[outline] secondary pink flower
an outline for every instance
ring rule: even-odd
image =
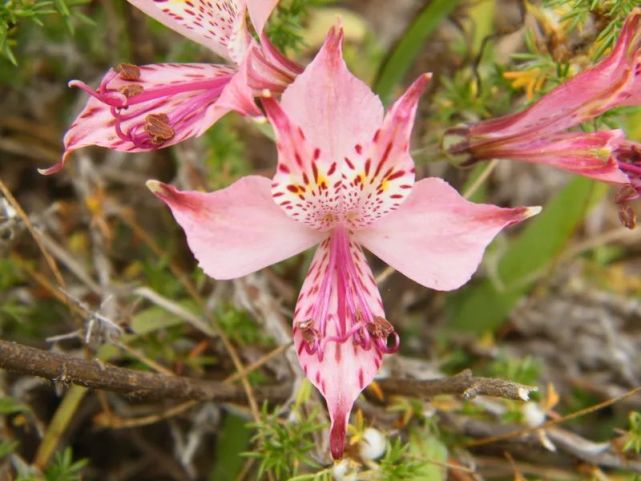
[[[64,138],[65,153],[59,163],[40,172],[47,175],[58,172],[73,151],[86,146],[95,145],[128,152],[152,150],[169,146],[191,137],[200,135],[222,116],[233,110],[245,115],[261,115],[253,100],[254,93],[264,88],[279,92],[301,71],[300,67],[288,60],[277,51],[261,31],[277,0],[219,0],[214,2],[205,0],[170,1],[158,0],[128,0],[134,5],[165,25],[212,50],[229,61],[232,65],[170,63],[139,66],[124,64],[109,70],[96,90],[77,80],[70,82],[70,86],[78,87],[91,95],[88,103],[73,123]],[[262,42],[256,43],[252,38],[247,25],[247,11]]]
[[[470,162],[495,158],[503,158],[551,165],[571,172],[607,182],[626,185],[625,191],[629,194],[634,191],[637,198],[641,192],[641,163],[638,155],[630,157],[631,143],[625,140],[623,132],[617,130],[586,133],[564,131],[587,121],[613,108],[641,104],[641,9],[636,8],[627,18],[615,46],[610,54],[595,66],[576,75],[547,94],[524,111],[494,119],[483,121],[469,126],[450,129],[448,133],[454,137],[461,136],[461,140],[447,149],[453,154],[467,154]]]
[[[206,273],[217,280],[241,277],[319,244],[296,304],[293,320],[293,338],[303,372],[325,397],[332,423],[330,441],[332,455],[338,459],[342,455],[348,417],[355,399],[378,371],[384,354],[398,350],[400,338],[386,318],[378,289],[363,252],[363,246],[408,277],[425,286],[442,290],[455,289],[467,281],[476,269],[486,246],[503,227],[518,222],[538,211],[530,208],[508,209],[468,202],[444,181],[430,177],[414,183],[414,163],[409,153],[409,142],[418,100],[430,77],[422,74],[385,115],[381,102],[368,87],[348,71],[341,53],[342,31],[332,30],[318,55],[284,92],[280,104],[272,98],[263,98],[263,104],[277,134],[278,166],[273,180],[257,176],[244,177],[226,189],[210,193],[187,192],[150,180],[149,188],[170,207],[177,222],[184,228],[190,248]]]

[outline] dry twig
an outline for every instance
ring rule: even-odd
[[[123,393],[139,397],[166,398],[180,400],[214,401],[225,402],[244,402],[247,398],[243,388],[226,383],[174,376],[167,376],[113,366],[94,360],[86,360],[43,350],[7,341],[0,340],[0,368],[17,373],[42,377],[58,382],[75,384],[91,388]],[[390,393],[426,398],[441,394],[461,395],[467,399],[480,395],[487,395],[519,400],[524,400],[535,388],[497,379],[476,377],[468,370],[449,378],[434,380],[415,380],[383,379],[378,382],[382,389]],[[255,388],[257,400],[283,401],[289,395],[291,387],[286,383],[275,386],[264,386]]]

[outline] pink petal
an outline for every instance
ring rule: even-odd
[[[251,38],[247,29],[245,18],[246,11],[244,1],[240,0],[218,0],[214,1],[204,0],[177,1],[157,0],[127,0],[132,4],[159,22],[188,38],[209,48],[222,57],[240,63],[249,44]],[[260,19],[266,12],[266,8],[258,9],[254,6],[255,14]]]
[[[466,200],[444,181],[437,178],[429,178],[416,182],[410,195],[400,208],[369,227],[355,233],[355,239],[378,257],[409,278],[427,287],[442,290],[456,289],[468,281],[479,265],[486,247],[490,242],[504,227],[521,221],[539,212],[540,208],[517,208],[509,209],[483,204],[475,204]]]
[[[279,0],[247,0],[247,7],[253,25],[259,36],[262,32],[265,24],[271,13],[278,3]]]
[[[248,68],[248,83],[253,90],[260,92],[266,89],[274,93],[280,93],[303,71],[301,66],[285,57],[269,40],[264,33],[261,37],[260,45],[253,41],[246,56],[246,61]]]
[[[249,84],[247,57],[238,65],[238,71],[232,78],[229,83],[222,92],[220,97],[216,104],[216,108],[223,109],[225,112],[234,111],[246,116],[262,116],[262,112],[257,106],[254,99],[254,94]]]
[[[379,99],[368,86],[349,72],[342,57],[342,29],[332,28],[329,33],[322,48],[305,70],[284,92],[281,101],[282,107],[293,123],[302,129],[311,145],[321,148],[324,163],[342,161],[344,157],[353,155],[355,144],[367,145],[380,125],[383,117],[383,108]]]
[[[227,188],[209,193],[181,191],[172,186],[155,181],[148,181],[149,189],[169,206],[176,220],[185,231],[188,245],[205,273],[216,279],[230,279],[243,276],[302,252],[321,241],[325,236],[290,220],[274,203],[271,197],[270,179],[258,176],[243,177]]]
[[[431,74],[423,74],[416,79],[403,95],[394,104],[386,115],[381,128],[375,132],[364,166],[365,177],[361,180],[365,186],[365,191],[371,192],[376,198],[376,218],[380,218],[398,207],[409,194],[414,183],[415,173],[414,162],[410,154],[410,139],[415,117],[418,101],[431,77]],[[367,162],[371,159],[371,165]]]
[[[137,67],[141,77],[137,80],[125,80],[114,69],[108,70],[96,92],[77,80],[69,83],[93,94],[84,108],[72,124],[64,137],[65,151],[61,162],[41,172],[49,174],[59,171],[73,151],[83,147],[94,145],[129,152],[148,151],[173,145],[193,136],[199,136],[221,117],[231,110],[236,110],[246,114],[259,114],[253,103],[252,93],[246,85],[246,72],[237,74],[231,67],[209,64],[154,64]],[[170,132],[163,140],[153,140],[147,130],[149,116],[167,116]],[[118,110],[113,107],[122,104],[124,98],[130,106]],[[123,91],[130,92],[129,96],[123,95]]]
[[[640,56],[641,30],[638,25],[641,20],[641,9],[634,9],[627,19],[616,44],[611,53],[594,67],[584,71],[560,85],[524,111],[514,114],[478,123],[470,128],[471,138],[507,138],[513,136],[539,136],[560,131],[583,122],[613,108],[624,105],[635,105],[641,103],[641,81],[639,77],[641,73]]]
[[[263,106],[276,132],[279,157],[277,172],[274,178],[273,193],[275,200],[293,218],[317,229],[328,229],[341,223],[356,228],[362,228],[399,206],[411,188],[414,180],[414,164],[409,152],[409,142],[418,100],[430,77],[423,74],[394,105],[385,118],[381,118],[381,105],[377,97],[347,70],[341,56],[340,42],[343,34],[340,30],[332,30],[317,57],[285,91],[280,105],[271,97],[263,99]]]
[[[587,133],[564,133],[538,139],[514,145],[507,143],[500,148],[500,152],[489,154],[489,157],[502,157],[534,163],[540,163],[550,165],[577,174],[603,181],[617,183],[629,183],[628,176],[623,172],[619,168],[615,154],[616,149],[625,141],[624,132],[620,130],[612,130]]]
[[[300,293],[294,315],[294,341],[301,366],[306,375],[322,394],[326,400],[331,420],[330,445],[333,458],[341,458],[344,448],[346,427],[353,404],[359,394],[372,380],[381,365],[383,354],[389,351],[379,343],[387,341],[380,339],[375,342],[367,327],[377,315],[384,319],[384,311],[375,281],[360,247],[348,238],[345,230],[333,234],[321,244],[315,255]]]

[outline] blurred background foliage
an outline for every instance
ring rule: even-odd
[[[504,0],[282,0],[267,29],[269,36],[285,53],[306,63],[339,15],[346,30],[346,62],[389,103],[419,72],[432,71],[435,78],[420,108],[413,147],[418,176],[440,175],[475,202],[545,206],[542,214],[496,239],[472,282],[453,294],[425,290],[373,260],[388,315],[404,339],[400,355],[390,358],[383,371],[390,376],[434,377],[471,368],[477,373],[541,387],[534,401],[462,400],[446,396],[423,402],[368,390],[353,414],[346,460],[333,466],[327,457],[326,416],[321,400],[307,382],[298,383],[290,403],[264,406],[254,414],[246,406],[142,401],[0,372],[0,480],[273,480],[391,480],[423,481],[489,479],[638,479],[641,438],[641,398],[637,396],[573,420],[564,431],[541,430],[529,438],[475,448],[471,441],[517,426],[536,426],[622,394],[641,384],[640,267],[639,233],[619,227],[609,188],[540,166],[495,162],[464,169],[445,155],[440,142],[447,127],[519,110],[609,52],[624,17],[641,2],[630,0],[546,0],[541,3]],[[211,61],[211,54],[149,19],[122,0],[4,0],[0,5],[0,178],[28,214],[63,274],[63,286],[51,271],[12,202],[0,196],[0,334],[2,338],[154,372],[222,380],[237,372],[223,337],[229,341],[245,365],[263,362],[247,376],[252,385],[293,380],[289,357],[283,354],[288,326],[273,320],[290,314],[311,256],[306,253],[241,282],[213,282],[198,270],[172,217],[146,190],[143,182],[151,177],[198,189],[217,189],[250,172],[271,175],[276,154],[266,124],[229,115],[198,139],[150,154],[126,155],[92,148],[78,152],[61,175],[41,178],[35,170],[59,160],[63,132],[86,98],[65,85],[76,77],[94,85],[108,67],[122,62]],[[641,109],[629,108],[614,111],[581,128],[622,127],[631,139],[641,140]],[[382,446],[374,457],[367,448]]]

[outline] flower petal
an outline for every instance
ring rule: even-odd
[[[247,29],[245,17],[246,12],[244,1],[240,0],[219,0],[215,1],[201,0],[127,0],[132,4],[159,22],[188,38],[209,48],[222,57],[240,63],[249,44],[251,38]],[[267,9],[258,9],[254,14],[260,19]]]
[[[372,225],[355,233],[354,239],[378,257],[409,278],[427,287],[442,290],[456,289],[469,280],[481,261],[484,250],[489,243],[504,227],[523,220],[539,212],[540,208],[519,208],[509,209],[483,204],[475,204],[466,200],[444,181],[437,178],[427,178],[416,183],[410,195],[400,208]]]
[[[342,45],[343,33],[341,28],[332,28],[328,34],[324,44],[314,59],[285,91],[282,96],[281,105],[291,121],[302,129],[310,144],[321,149],[322,163],[328,164],[335,161],[341,161],[347,156],[352,156],[356,144],[366,145],[380,126],[383,116],[383,107],[379,99],[367,85],[350,73],[342,57]]]
[[[243,177],[227,188],[209,193],[181,191],[172,186],[155,181],[148,181],[149,189],[169,206],[176,220],[185,232],[188,244],[205,273],[216,279],[230,279],[243,276],[302,252],[321,241],[325,236],[290,220],[274,203],[271,197],[270,179],[258,176]]]
[[[271,13],[278,3],[279,0],[247,0],[247,7],[253,25],[256,31],[260,35],[262,32],[265,24]]]
[[[64,138],[65,151],[61,162],[41,172],[49,174],[59,171],[73,151],[83,147],[94,145],[129,152],[154,150],[172,145],[194,136],[199,136],[221,117],[233,109],[245,113],[259,114],[253,103],[252,93],[246,85],[246,74],[237,74],[233,68],[210,64],[154,64],[137,67],[128,66],[140,76],[124,76],[114,69],[108,70],[96,92],[77,80],[69,84],[81,88],[92,95],[84,108],[71,125]],[[166,132],[155,132],[150,123],[154,119],[160,123],[155,129],[165,128]],[[128,103],[126,108],[117,108],[124,102]]]
[[[586,133],[564,133],[541,138],[520,144],[512,145],[506,142],[500,150],[501,157],[529,162],[546,164],[577,174],[603,181],[624,184],[629,182],[628,176],[619,169],[615,152],[620,145],[625,142],[624,132],[620,130],[611,130]],[[498,152],[490,157],[499,157]]]
[[[380,102],[376,96],[347,70],[341,56],[340,43],[342,32],[332,30],[317,57],[285,91],[280,105],[273,98],[264,98],[263,103],[266,112],[276,130],[279,159],[273,187],[274,198],[290,216],[316,229],[327,229],[344,222],[354,228],[362,228],[399,206],[411,188],[414,180],[414,164],[409,152],[409,141],[418,99],[429,79],[428,75],[421,75],[382,120],[380,113]]]
[[[349,315],[350,306],[363,302],[373,315],[384,317],[384,312],[377,286],[361,249],[356,243],[350,241],[348,250],[359,279],[347,279],[339,271],[345,262],[336,263],[336,252],[332,252],[332,239],[326,239],[319,247],[311,264],[297,302],[294,317],[294,341],[301,366],[305,374],[325,397],[331,420],[330,443],[332,455],[335,459],[342,457],[347,424],[353,404],[361,391],[370,383],[381,365],[383,354],[372,342],[367,350],[354,340],[355,317]]]
[[[641,50],[641,30],[639,26],[641,19],[641,9],[636,8],[628,17],[612,52],[595,66],[578,74],[557,87],[527,109],[518,113],[482,122],[471,126],[470,133],[472,139],[480,138],[487,139],[530,135],[538,137],[550,133],[558,132],[583,122],[613,108],[624,105],[635,105],[641,102]],[[477,140],[471,140],[474,145]]]
[[[285,57],[269,40],[265,34],[262,34],[260,45],[253,40],[246,56],[246,60],[248,68],[248,78],[249,86],[255,91],[262,91],[266,89],[274,93],[281,93],[303,70],[301,66]]]

